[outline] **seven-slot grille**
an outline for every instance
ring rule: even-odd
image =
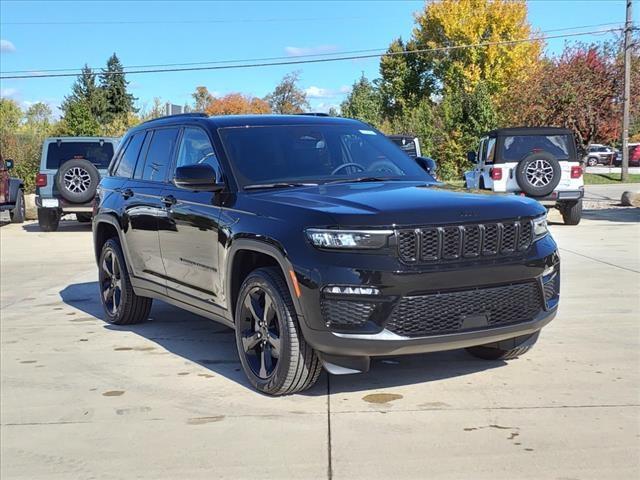
[[[398,253],[402,262],[415,263],[422,263],[471,259],[480,257],[503,256],[512,255],[527,250],[531,245],[533,238],[533,226],[531,220],[453,226],[429,227],[397,230]]]

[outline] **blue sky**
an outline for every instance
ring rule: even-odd
[[[0,5],[0,34],[1,40],[0,67],[1,71],[79,68],[85,63],[101,68],[112,53],[116,52],[125,66],[263,58],[378,48],[384,48],[397,36],[409,37],[414,24],[413,14],[424,7],[424,1],[387,1],[317,2],[289,1],[273,2],[139,1],[135,2],[113,1],[23,1],[1,0]],[[306,89],[313,109],[324,110],[341,102],[353,82],[363,71],[370,79],[378,75],[378,59],[368,59],[296,66],[278,66],[249,69],[128,75],[131,91],[138,99],[138,107],[149,106],[155,96],[180,104],[191,103],[190,95],[198,85],[204,85],[217,95],[238,91],[261,97],[270,92],[283,75],[293,70],[301,70],[301,86]],[[535,0],[529,2],[529,19],[534,28],[542,31],[624,21],[624,0],[565,1],[561,0]],[[1,80],[2,96],[13,98],[25,105],[38,101],[45,101],[55,108],[69,91],[74,78]],[[561,52],[565,39],[548,40],[547,51],[553,53]],[[577,37],[569,40],[591,41],[604,38],[600,35]],[[637,1],[633,21],[638,22],[640,6]],[[138,23],[100,23],[113,21]]]

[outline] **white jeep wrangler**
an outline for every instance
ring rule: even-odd
[[[478,152],[469,152],[468,158],[474,165],[473,169],[464,173],[465,187],[471,189],[483,189],[497,192],[524,195],[534,198],[549,208],[553,207],[558,208],[566,225],[577,225],[581,219],[584,190],[583,169],[579,160],[572,130],[552,127],[522,127],[492,130],[480,140]]]

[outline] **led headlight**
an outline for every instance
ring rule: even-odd
[[[546,213],[540,217],[534,219],[533,222],[534,240],[539,240],[545,236],[549,233],[547,223],[547,215]]]
[[[376,249],[384,247],[387,243],[388,237],[394,233],[390,230],[347,230],[325,229],[307,229],[306,234],[312,244],[318,248],[337,249]]]

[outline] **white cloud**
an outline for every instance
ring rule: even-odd
[[[2,88],[4,89],[0,89],[0,97],[5,98],[13,98],[18,94],[18,90],[14,88]]]
[[[312,105],[311,111],[316,112],[328,113],[330,109],[334,109],[339,112],[341,107],[337,104],[332,103],[328,102],[321,102],[314,105]]]
[[[8,53],[15,52],[16,49],[14,45],[11,41],[4,39],[0,39],[0,52],[4,53]]]
[[[340,95],[343,95],[351,91],[351,87],[346,86],[342,86],[338,89],[334,89],[324,88],[315,86],[311,86],[307,88],[306,87],[305,92],[308,98],[327,99],[334,98]]]
[[[313,47],[301,47],[289,46],[285,47],[285,52],[290,56],[300,56],[330,53],[337,51],[337,46],[333,45],[320,45]]]

